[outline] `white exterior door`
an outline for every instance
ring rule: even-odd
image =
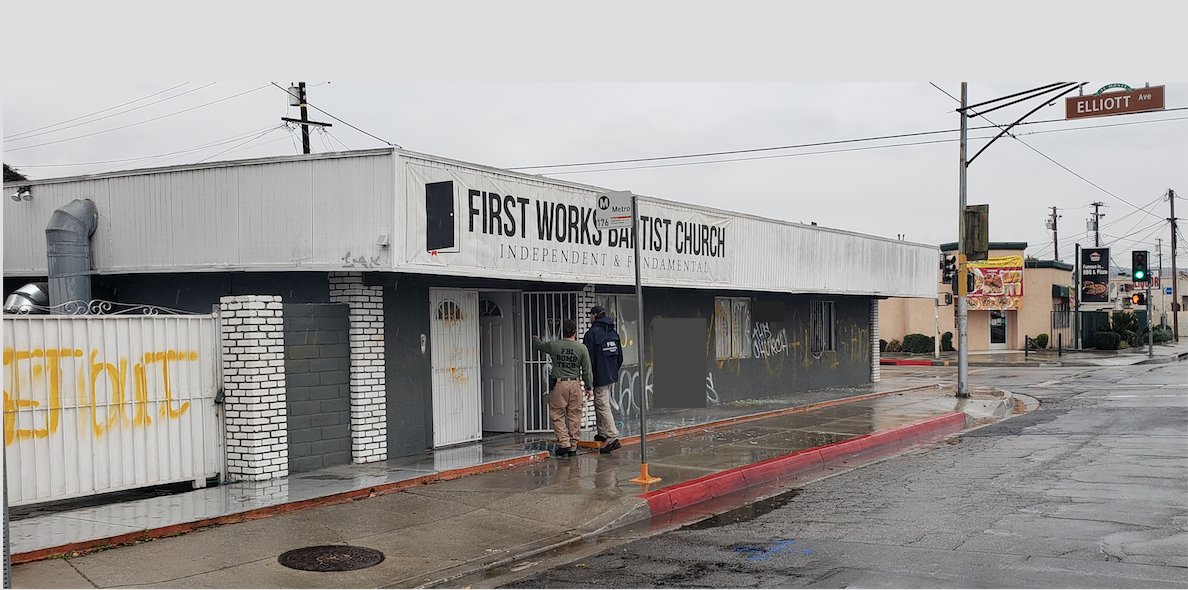
[[[433,431],[434,447],[480,440],[482,432],[482,405],[480,397],[480,369],[478,295],[477,291],[431,289],[429,302],[432,375]]]
[[[479,308],[481,343],[481,366],[482,430],[492,432],[513,432],[515,428],[515,371],[513,347],[512,293],[483,293],[479,301]]]

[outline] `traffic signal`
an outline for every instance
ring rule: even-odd
[[[1149,282],[1150,276],[1148,265],[1148,251],[1132,251],[1132,280],[1135,282]]]
[[[947,255],[943,255],[940,264],[940,268],[942,272],[942,278],[941,283],[946,284],[951,284],[955,276],[957,259],[956,256]]]
[[[1139,292],[1131,295],[1130,299],[1132,304],[1136,306],[1146,306],[1147,301],[1146,294],[1141,292]]]

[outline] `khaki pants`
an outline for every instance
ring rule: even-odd
[[[619,432],[616,427],[610,403],[610,396],[613,385],[608,384],[594,388],[594,405],[596,413],[597,423],[597,432],[609,441],[619,438]]]
[[[550,392],[548,397],[549,415],[559,447],[567,447],[576,446],[580,438],[580,424],[583,412],[584,398],[581,382],[576,380],[558,381],[556,385]]]

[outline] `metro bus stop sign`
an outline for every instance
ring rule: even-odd
[[[609,191],[598,196],[595,214],[595,228],[600,230],[607,229],[629,228],[633,226],[632,217],[632,193],[628,191]]]

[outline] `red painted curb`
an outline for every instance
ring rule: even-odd
[[[646,501],[653,516],[669,512],[764,483],[805,473],[828,466],[843,463],[853,458],[900,451],[918,442],[939,438],[965,429],[965,413],[953,411],[921,422],[899,426],[824,446],[799,451],[786,455],[722,471],[642,494],[638,496]]]
[[[897,364],[900,366],[932,366],[932,360],[924,359],[900,359]]]

